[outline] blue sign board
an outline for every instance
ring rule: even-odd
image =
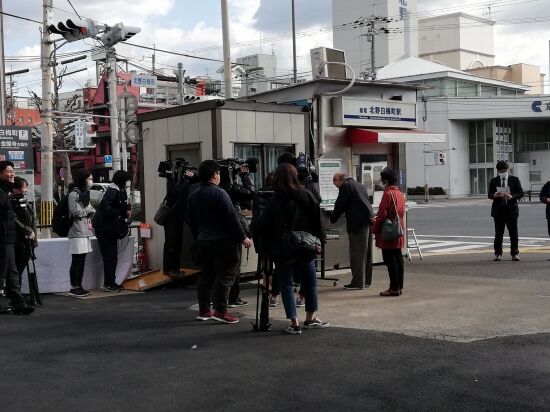
[[[113,163],[112,155],[104,155],[104,166],[107,167],[112,167],[112,161]]]

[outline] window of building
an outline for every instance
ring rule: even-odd
[[[503,96],[514,96],[516,93],[516,91],[511,89],[500,88],[500,95]]]
[[[234,157],[245,160],[251,157],[257,157],[259,160],[258,171],[254,176],[254,183],[258,188],[264,185],[265,177],[270,171],[274,171],[277,166],[277,158],[283,153],[287,152],[295,154],[295,149],[294,145],[254,144],[234,144]]]
[[[28,123],[32,123],[33,121],[32,117],[28,117]]]
[[[497,96],[497,87],[493,86],[485,85],[481,85],[481,96],[484,97],[490,97]]]
[[[469,123],[469,149],[470,163],[490,163],[494,161],[494,157],[493,153],[494,147],[493,124],[493,120],[473,121]]]
[[[461,81],[457,81],[457,96],[462,97],[473,97],[477,96],[477,84],[475,83]]]
[[[529,181],[533,183],[540,183],[542,179],[541,176],[541,171],[530,171],[529,176]]]

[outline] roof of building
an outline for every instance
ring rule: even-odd
[[[420,24],[428,22],[441,20],[452,17],[461,17],[473,20],[490,25],[494,25],[495,23],[494,21],[483,18],[469,14],[460,12],[453,13],[424,18],[418,20]]]
[[[377,74],[377,79],[394,82],[398,81],[407,82],[415,82],[445,77],[454,78],[492,85],[521,90],[529,90],[529,87],[516,83],[491,79],[476,75],[437,63],[420,58],[411,56],[404,56],[379,70]]]

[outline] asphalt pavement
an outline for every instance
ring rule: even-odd
[[[143,293],[99,299],[77,299],[54,295],[43,296],[44,305],[29,317],[0,315],[2,377],[0,384],[2,410],[42,411],[213,411],[310,411],[550,411],[550,275],[549,266],[550,249],[545,246],[521,253],[522,262],[493,262],[491,250],[465,250],[459,253],[432,255],[406,263],[404,296],[384,299],[377,294],[388,286],[385,267],[375,267],[372,287],[361,291],[346,291],[322,280],[319,287],[320,317],[332,323],[329,329],[306,331],[300,336],[285,335],[283,329],[287,324],[281,307],[271,309],[273,325],[271,332],[252,332],[251,323],[255,313],[255,285],[244,283],[242,296],[253,304],[235,311],[241,316],[240,324],[230,325],[195,321],[196,286],[177,283]],[[486,206],[468,203],[464,205],[421,208],[409,212],[417,232],[425,235],[490,236],[492,227]],[[523,236],[544,237],[536,227],[543,223],[541,210],[522,207]],[[488,226],[470,224],[467,231],[460,219],[483,214]],[[343,270],[337,275],[342,286],[350,276]]]

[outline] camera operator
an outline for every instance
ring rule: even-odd
[[[241,244],[247,248],[251,247],[251,241],[245,234],[234,206],[226,192],[218,187],[220,183],[220,164],[213,160],[204,160],[199,167],[200,186],[189,195],[189,201],[187,209],[187,220],[190,225],[194,237],[197,242],[199,262],[203,268],[198,287],[199,313],[196,319],[204,321],[211,319],[224,323],[237,323],[239,318],[227,313],[227,301],[229,290],[235,279],[240,259]],[[214,308],[214,313],[211,309],[212,304]]]
[[[16,241],[15,217],[10,196],[15,178],[14,169],[14,164],[9,161],[0,161],[0,281],[6,280],[6,286],[5,293],[12,307],[12,313],[16,314],[27,315],[33,312],[35,308],[26,305],[20,289],[19,275],[17,269],[15,258],[14,245]]]
[[[239,166],[238,173],[241,183],[233,182],[228,193],[238,215],[240,222],[247,237],[250,238],[251,236],[249,225],[245,217],[240,212],[245,209],[252,210],[252,205],[256,191],[254,183],[251,176],[249,167],[246,163]],[[240,248],[239,269],[234,282],[231,287],[228,299],[228,307],[232,308],[246,306],[249,303],[240,297],[240,269],[242,258],[242,250]]]
[[[16,236],[16,241],[14,248],[16,265],[19,275],[19,281],[21,284],[22,274],[26,267],[28,262],[32,255],[32,249],[37,248],[36,233],[36,226],[34,214],[31,209],[27,201],[26,196],[28,188],[28,182],[23,178],[19,177],[15,177],[11,199],[13,209],[15,214]]]
[[[184,273],[180,271],[181,265],[181,257],[183,242],[183,238],[184,224],[189,191],[190,182],[186,179],[177,180],[172,176],[167,177],[167,188],[166,203],[169,207],[164,227],[165,237],[163,253],[163,272],[170,277],[178,279],[183,277]],[[186,177],[193,178],[192,172],[185,172],[189,173]]]

